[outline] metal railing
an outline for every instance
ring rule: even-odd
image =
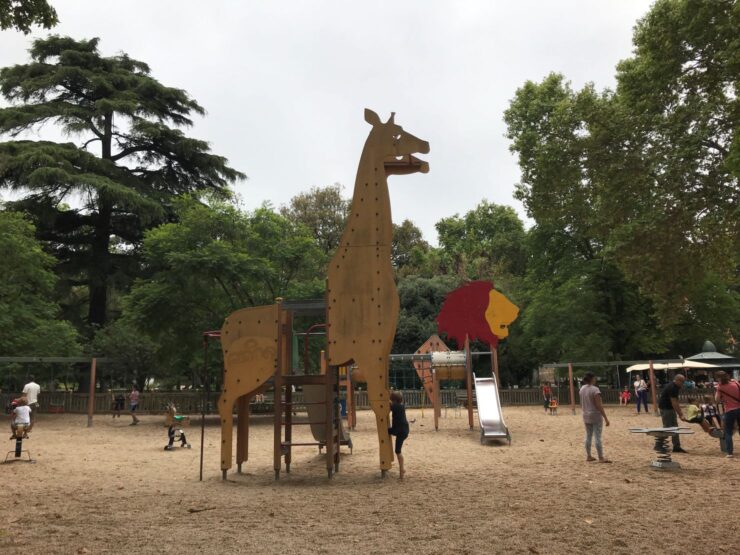
[[[157,414],[164,412],[168,403],[175,403],[179,414],[194,414],[202,412],[203,392],[199,391],[172,392],[162,391],[146,391],[141,393],[137,412]],[[58,391],[56,392],[42,392],[39,397],[39,413],[57,412],[83,414],[87,412],[88,404],[88,394]],[[500,391],[501,402],[502,406],[529,406],[540,405],[544,402],[540,389],[526,388],[528,389],[504,389]],[[423,390],[401,390],[407,408],[429,407],[430,403]],[[443,389],[439,391],[442,406],[453,407],[459,404],[459,398],[467,396],[465,389]],[[113,396],[108,392],[96,392],[94,413],[104,414],[113,412]],[[273,399],[272,392],[264,394],[264,401],[252,404],[252,413],[272,412]],[[700,404],[704,395],[712,395],[712,389],[682,390],[680,400],[685,403],[688,397],[695,396]],[[618,404],[620,391],[616,389],[601,388],[602,398],[605,404]],[[358,409],[369,409],[368,395],[366,390],[355,391],[355,402]],[[219,392],[211,392],[206,402],[206,414],[213,414],[217,412],[217,403]],[[569,403],[567,387],[553,388],[553,392],[562,407]],[[0,398],[0,407],[7,407],[17,394],[1,393]],[[300,404],[303,394],[298,390],[294,395],[294,402]],[[579,404],[578,388],[575,388],[575,404]],[[123,410],[128,411],[128,399]],[[635,405],[634,395],[629,404]]]

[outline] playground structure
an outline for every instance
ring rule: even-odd
[[[671,449],[668,444],[668,440],[675,435],[694,434],[688,428],[678,427],[671,427],[669,428],[632,428],[628,431],[632,433],[642,433],[651,436],[655,438],[655,444],[654,449],[658,454],[658,459],[651,462],[651,468],[658,470],[677,470],[681,468],[679,463],[671,459]]]
[[[11,438],[15,443],[14,449],[7,452],[4,463],[17,462],[15,461],[32,462],[36,462],[32,459],[29,451],[23,449],[23,439],[29,439],[28,432],[30,428],[30,425],[22,424],[17,424],[14,428]],[[23,453],[27,454],[27,459],[22,458]]]
[[[413,364],[426,394],[432,405],[435,431],[439,429],[442,405],[440,397],[441,384],[446,381],[465,381],[467,386],[471,381],[474,387],[466,387],[466,406],[468,414],[469,429],[473,429],[473,401],[475,400],[481,434],[481,444],[490,439],[504,439],[511,443],[511,435],[503,419],[496,372],[489,378],[479,378],[472,372],[472,360],[473,354],[470,349],[470,341],[465,341],[465,351],[451,351],[437,334],[433,334],[416,352],[419,357],[413,360]]]
[[[463,351],[451,351],[438,334],[434,334],[416,351],[416,355],[430,355],[413,360],[413,365],[433,408],[435,430],[439,430],[439,419],[441,415],[440,388],[443,381],[466,381],[466,402],[469,429],[474,428],[473,403],[474,386],[482,438],[504,438],[511,442],[511,436],[503,421],[498,386],[500,382],[497,353],[499,339],[508,337],[508,327],[518,316],[518,308],[493,287],[492,282],[474,281],[465,284],[447,295],[437,320],[439,332],[447,332],[448,336],[464,347]],[[487,342],[491,349],[493,379],[489,381],[483,378],[476,379],[472,370],[471,338]]]
[[[239,472],[248,455],[248,419],[250,398],[273,385],[275,407],[274,460],[275,479],[279,479],[283,456],[286,472],[290,471],[291,447],[314,445],[326,448],[326,465],[329,478],[339,467],[339,448],[343,435],[338,409],[339,369],[355,364],[359,369],[354,377],[367,384],[369,400],[376,419],[381,474],[385,475],[392,465],[393,453],[388,432],[389,401],[388,362],[399,314],[399,301],[391,267],[392,222],[387,176],[429,172],[428,164],[416,158],[414,153],[429,153],[429,143],[406,132],[395,122],[395,113],[384,124],[375,112],[365,109],[365,121],[372,126],[361,155],[349,216],[338,247],[328,267],[326,305],[327,352],[322,354],[321,373],[317,375],[296,375],[292,373],[291,341],[287,338],[294,314],[279,301],[274,305],[241,309],[228,316],[220,333],[224,359],[223,390],[218,404],[221,421],[221,467],[224,480],[232,462],[233,408],[236,403],[238,414],[236,459]],[[324,426],[324,442],[292,443],[292,389],[305,386],[322,386],[324,391],[323,399],[306,406],[323,406],[322,421],[308,422],[312,427]]]

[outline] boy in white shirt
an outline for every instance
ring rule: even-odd
[[[23,393],[26,397],[28,406],[30,407],[31,413],[33,416],[33,411],[37,411],[39,407],[38,399],[41,389],[39,385],[34,380],[34,375],[29,375],[30,382],[25,385],[23,389]],[[35,414],[33,418],[35,421]],[[30,426],[29,429],[30,432]]]

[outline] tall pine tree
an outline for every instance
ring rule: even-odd
[[[14,191],[20,198],[9,206],[33,215],[41,237],[55,251],[70,285],[87,286],[89,303],[87,318],[89,325],[101,326],[106,323],[110,282],[114,274],[129,278],[136,273],[135,256],[145,229],[172,217],[171,198],[187,193],[229,196],[228,185],[244,175],[228,166],[225,158],[212,154],[206,142],[190,138],[177,128],[192,125],[191,114],[204,114],[204,109],[183,90],[164,86],[151,76],[149,66],[124,54],[105,58],[98,50],[98,39],[78,41],[68,37],[53,36],[35,41],[30,51],[32,63],[0,69],[0,92],[11,105],[0,110],[0,133],[12,138],[51,122],[74,142],[54,142],[43,140],[14,140],[0,143],[0,187]]]

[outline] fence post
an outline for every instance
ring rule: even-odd
[[[576,414],[575,403],[574,391],[573,378],[573,370],[572,363],[568,363],[569,388],[570,402],[572,414],[574,415]]]
[[[87,427],[93,427],[94,404],[95,400],[96,374],[96,358],[92,358],[90,370],[90,380],[88,402],[88,418]]]
[[[658,408],[657,401],[655,374],[654,373],[653,362],[651,359],[649,362],[649,376],[651,387],[651,396],[653,405],[653,409],[656,416],[660,417],[660,412]]]

